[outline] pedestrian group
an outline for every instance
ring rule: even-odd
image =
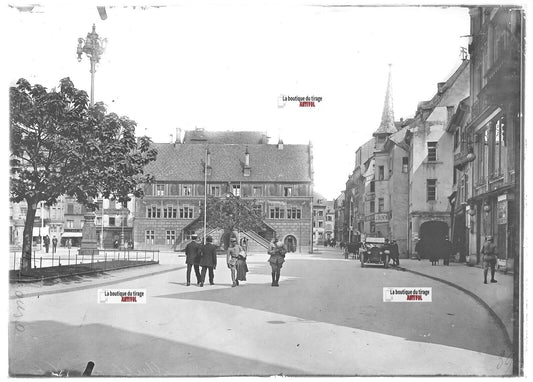
[[[197,235],[193,234],[190,241],[185,248],[186,266],[187,264],[186,277],[186,285],[190,286],[192,269],[194,269],[197,285],[203,288],[206,274],[208,274],[210,285],[214,285],[214,271],[217,265],[217,248],[213,243],[213,239],[210,235],[206,237],[206,244],[202,245]],[[226,260],[227,266],[231,271],[232,287],[240,286],[240,281],[246,281],[246,275],[249,270],[246,262],[247,256],[247,240],[241,240],[239,245],[236,238],[232,237],[227,251]],[[272,282],[271,286],[275,287],[279,286],[280,273],[283,264],[285,260],[286,250],[282,242],[275,238],[271,241],[268,253],[270,256],[268,261],[272,269]]]

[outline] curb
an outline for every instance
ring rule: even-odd
[[[489,312],[489,313],[496,322],[501,331],[504,333],[504,338],[507,345],[509,349],[513,350],[513,345],[506,327],[501,319],[493,309],[480,297],[474,293],[454,283],[447,280],[432,276],[416,271],[412,270],[402,267],[397,267],[397,269],[435,280],[445,284],[459,290],[464,293],[468,295]]]
[[[37,278],[22,280],[14,279],[10,279],[9,282],[14,284],[21,283],[23,284],[28,283],[33,283],[47,280],[51,280],[60,278],[76,276],[92,274],[101,273],[117,270],[137,267],[150,265],[159,264],[158,262],[146,262],[148,263],[126,266],[118,267],[106,269],[101,269],[78,272],[61,275]]]
[[[167,269],[159,271],[154,271],[139,275],[128,277],[122,279],[116,280],[112,280],[96,284],[84,285],[73,287],[56,290],[46,291],[42,291],[25,294],[21,296],[14,295],[9,297],[10,300],[27,298],[32,297],[64,293],[87,289],[119,283],[134,280],[141,278],[162,274],[179,270],[187,268],[182,266],[175,268]]]

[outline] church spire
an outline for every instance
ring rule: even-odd
[[[391,68],[392,64],[389,64],[389,70],[388,83],[385,98],[384,106],[383,110],[381,123],[378,129],[374,133],[374,135],[379,134],[391,134],[397,132],[394,122],[393,100],[392,97],[392,83]]]

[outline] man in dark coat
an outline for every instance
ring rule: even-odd
[[[192,241],[188,243],[185,249],[186,262],[187,266],[187,271],[186,275],[187,279],[187,286],[189,286],[190,282],[191,268],[194,266],[195,273],[198,285],[200,285],[202,278],[200,272],[199,264],[201,257],[202,251],[202,247],[197,241],[199,237],[195,234],[191,235]]]
[[[493,237],[489,235],[490,236],[486,236],[485,242],[483,245],[481,252],[483,256],[483,266],[484,280],[484,284],[487,284],[487,279],[488,269],[491,268],[491,278],[490,282],[495,283],[498,281],[494,279],[497,262],[497,248],[493,241]]]
[[[210,285],[214,285],[214,269],[216,269],[217,261],[216,246],[212,244],[213,239],[211,236],[207,236],[206,240],[206,244],[203,246],[201,259],[200,262],[200,266],[202,266],[201,275],[201,279],[200,286],[203,287],[207,270],[209,270],[209,281]]]
[[[453,246],[449,239],[447,238],[443,241],[442,257],[443,255],[444,265],[449,266],[450,257],[453,255]]]
[[[53,249],[53,253],[56,253],[57,249],[57,245],[58,241],[56,237],[54,236],[52,240]]]
[[[46,252],[47,253],[49,252],[50,240],[49,236],[47,234],[43,239],[44,244]]]
[[[390,253],[390,257],[393,261],[393,264],[398,266],[400,265],[399,258],[399,250],[397,242],[394,240],[390,243],[389,247]]]

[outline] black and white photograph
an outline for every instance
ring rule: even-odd
[[[526,69],[526,3],[450,3],[295,1],[258,1],[120,0],[74,2],[43,0],[39,3],[9,0],[2,6],[5,50],[3,56],[5,143],[5,217],[6,250],[6,349],[4,377],[182,377],[527,377],[527,324],[526,207],[527,196]]]

